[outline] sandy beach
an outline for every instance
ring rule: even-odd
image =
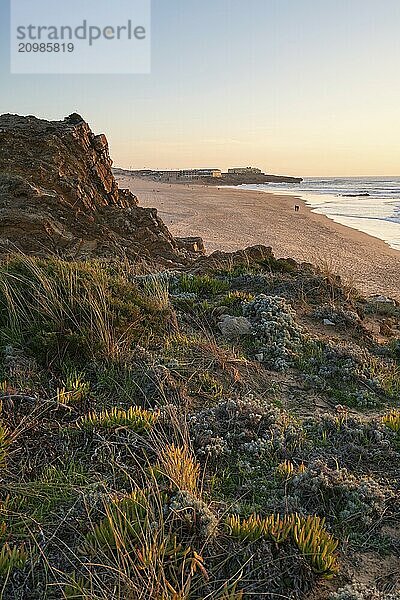
[[[196,185],[175,184],[169,185],[126,176],[117,176],[120,187],[127,188],[137,195],[141,206],[156,208],[174,236],[201,236],[204,240],[208,253],[218,249],[230,251],[256,244],[263,244],[272,247],[277,257],[288,257],[317,264],[327,263],[337,272],[352,282],[366,294],[381,293],[400,300],[400,252],[392,249],[383,241],[358,231],[336,223],[325,216],[312,212],[304,202],[297,197],[245,190]],[[294,213],[294,204],[300,205],[300,212]]]

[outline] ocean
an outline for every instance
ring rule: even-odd
[[[278,184],[246,185],[241,187],[260,191],[294,194],[304,199],[313,211],[322,214],[339,223],[369,234],[386,242],[394,249],[400,250],[400,177],[333,178],[329,177],[322,178],[305,178],[300,184]]]

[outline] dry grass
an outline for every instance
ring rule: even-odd
[[[170,308],[169,287],[169,279],[166,273],[154,273],[147,276],[144,285],[144,290],[145,296],[152,300],[161,311]]]
[[[344,257],[334,256],[331,254],[321,253],[315,256],[312,261],[325,279],[331,289],[331,293],[332,301],[335,301],[337,296],[337,288],[340,280],[340,288],[345,297],[348,301],[358,295],[358,290],[362,282],[355,277],[354,273],[350,273],[347,267],[347,262]]]
[[[193,457],[191,453],[187,447],[178,447],[173,444],[168,446],[160,452],[157,469],[161,475],[165,477],[173,488],[189,492],[195,496],[199,495],[200,491],[200,484],[199,480],[200,474],[200,465]]]
[[[0,293],[6,304],[8,315],[8,323],[13,337],[21,338],[27,323],[40,323],[44,320],[53,324],[54,331],[63,331],[67,328],[78,332],[84,325],[91,333],[90,343],[96,347],[100,344],[107,356],[113,357],[119,354],[124,344],[124,336],[116,337],[115,327],[109,305],[106,278],[102,270],[94,267],[88,269],[88,279],[82,279],[80,266],[56,260],[57,278],[52,275],[33,257],[21,256],[19,260],[22,273],[10,272],[4,266],[0,271]]]
[[[165,289],[159,284],[157,299],[144,296],[133,282],[127,266],[110,264],[106,265],[99,261],[83,263],[66,262],[55,258],[46,261],[23,255],[17,255],[0,265],[0,322],[11,343],[36,344],[33,350],[57,354],[62,362],[66,353],[86,354],[93,358],[97,356],[108,359],[118,360],[127,355],[133,340],[137,340],[163,325],[168,320],[166,305],[167,301]]]

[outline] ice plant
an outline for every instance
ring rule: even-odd
[[[227,532],[233,537],[241,541],[256,541],[262,538],[280,544],[291,538],[316,573],[327,579],[332,578],[339,570],[336,552],[338,542],[325,530],[325,520],[315,515],[304,517],[294,514],[282,516],[273,514],[263,518],[253,513],[245,520],[236,515],[229,516],[225,523]]]
[[[392,430],[397,433],[400,432],[400,410],[396,410],[394,409],[382,417],[382,421],[386,426]]]
[[[314,515],[306,517],[296,515],[293,522],[292,533],[293,539],[299,549],[309,562],[313,570],[318,574],[327,579],[332,578],[339,570],[336,551],[339,542],[332,537],[325,529],[325,519]]]
[[[255,541],[263,537],[265,524],[263,519],[256,514],[252,514],[246,519],[242,519],[237,515],[230,515],[225,522],[226,528],[232,537],[236,538],[242,541]]]
[[[126,410],[115,407],[110,410],[105,410],[98,413],[92,412],[80,418],[77,425],[83,429],[92,430],[96,428],[110,429],[114,429],[118,427],[125,427],[133,430],[137,433],[145,433],[150,431],[157,421],[158,417],[158,413],[147,410],[137,406],[133,406]]]

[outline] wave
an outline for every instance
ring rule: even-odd
[[[277,191],[281,193],[301,196],[314,212],[325,215],[335,221],[372,235],[385,241],[393,248],[400,249],[400,177],[330,178],[306,178],[300,183],[293,184],[287,183],[280,183],[257,185],[246,185],[245,188],[267,191]]]
[[[318,211],[314,212],[319,212],[327,216],[331,216],[348,218],[361,219],[375,221],[385,221],[392,222],[400,224],[400,216],[391,216],[387,217],[379,216],[369,216],[361,215],[358,213],[346,213],[332,212],[328,214],[324,212]]]

